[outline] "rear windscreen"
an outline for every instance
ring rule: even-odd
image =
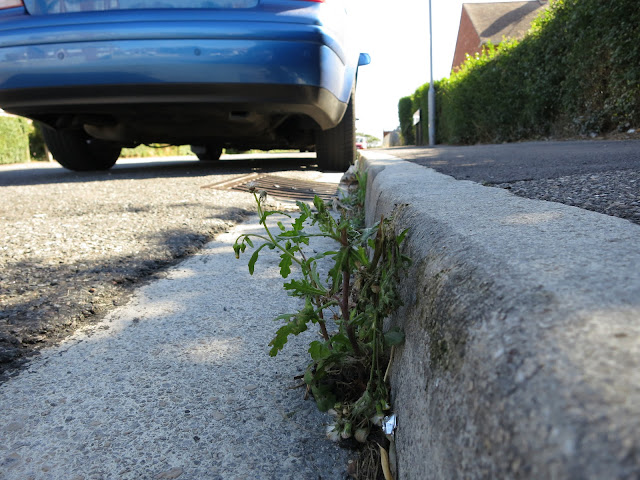
[[[26,7],[30,14],[48,14],[116,10],[143,9],[185,8],[189,9],[196,8],[229,9],[238,8],[251,8],[256,6],[260,0],[167,0],[163,1],[151,0],[25,0]]]

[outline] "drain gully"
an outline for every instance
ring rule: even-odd
[[[273,175],[253,173],[222,182],[201,187],[204,188],[212,188],[222,190],[232,190],[249,192],[249,188],[248,184],[253,182],[257,191],[264,191],[269,195],[277,198],[291,200],[308,201],[313,200],[314,196],[318,196],[324,200],[329,200],[336,196],[338,191],[338,186],[334,184],[295,179]]]

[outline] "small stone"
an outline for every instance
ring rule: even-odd
[[[12,453],[6,457],[5,458],[0,464],[0,465],[5,466],[11,466],[15,464],[21,460],[21,456],[16,453]]]
[[[257,385],[253,384],[243,387],[247,391],[253,391],[257,389],[258,387]]]
[[[225,419],[225,415],[223,413],[216,411],[217,412],[213,412],[212,416],[214,420],[219,421]]]
[[[5,432],[14,432],[19,431],[24,429],[25,427],[24,423],[15,421],[17,422],[12,422],[5,426],[4,429]]]
[[[179,467],[175,467],[167,471],[160,473],[154,477],[155,479],[160,480],[172,480],[180,477],[184,472],[183,468]]]

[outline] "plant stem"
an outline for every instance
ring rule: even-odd
[[[344,326],[349,340],[356,356],[360,356],[361,352],[354,329],[350,322],[349,301],[349,284],[350,280],[349,263],[349,259],[345,257],[342,272],[342,288],[341,309]],[[349,249],[349,245],[347,232],[347,228],[345,227],[341,229],[341,240],[342,248]]]
[[[382,254],[382,250],[384,238],[384,216],[382,216],[379,225],[378,230],[376,234],[374,256],[368,269],[372,272],[375,270]]]
[[[372,360],[370,370],[370,374],[369,383],[367,387],[369,389],[373,387],[374,375],[377,369],[378,347],[378,334],[379,336],[378,327],[378,316],[377,311],[374,315],[373,328],[374,332],[372,344]]]
[[[322,311],[321,309],[318,313],[318,318],[319,318],[318,322],[320,326],[322,336],[327,342],[329,349],[333,349],[333,348],[330,342],[330,337],[328,332],[326,328],[326,323],[324,320],[324,316]]]

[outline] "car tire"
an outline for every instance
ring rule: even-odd
[[[192,145],[191,148],[192,152],[197,156],[200,161],[205,161],[207,162],[216,161],[220,159],[223,149],[224,148],[214,145],[208,145],[202,146],[196,145]]]
[[[317,160],[320,168],[328,170],[346,171],[354,161],[356,156],[355,137],[355,90],[351,95],[347,108],[343,117],[339,124],[335,128],[317,132],[316,143]]]
[[[56,161],[65,168],[75,171],[97,171],[110,169],[117,161],[121,152],[121,147],[116,144],[91,137],[82,130],[57,130],[44,126],[41,130],[46,145]]]

